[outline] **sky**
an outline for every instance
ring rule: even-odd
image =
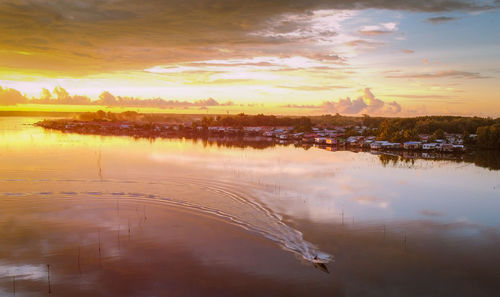
[[[219,112],[223,110],[234,112],[310,115],[330,113],[353,115],[413,116],[450,114],[500,117],[500,0],[437,0],[421,1],[399,0],[197,0],[0,0],[0,104],[12,109],[46,105],[87,105],[181,109],[195,112]]]

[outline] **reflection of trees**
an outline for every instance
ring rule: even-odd
[[[247,140],[235,138],[224,138],[220,139],[214,140],[203,139],[202,141],[204,146],[213,146],[229,148],[243,148],[264,149],[272,147],[278,145],[274,142],[272,142],[253,140]]]
[[[225,148],[246,148],[261,149],[261,150],[278,146],[292,146],[296,148],[300,148],[306,150],[312,147],[311,145],[305,145],[298,142],[285,142],[281,143],[273,140],[265,140],[251,139],[235,137],[233,138],[228,137],[224,138],[194,138],[190,140],[194,143],[201,142],[204,147],[210,147],[215,146]]]
[[[410,167],[415,164],[415,160],[431,160],[435,162],[442,161],[460,163],[472,163],[480,167],[487,168],[491,170],[500,170],[500,152],[496,151],[482,151],[478,150],[468,154],[457,154],[435,153],[407,152],[401,152],[398,154],[393,154],[383,153],[379,155],[379,160],[384,167],[391,165],[391,166],[404,165]]]
[[[392,166],[397,166],[395,165],[401,164],[405,165],[407,167],[412,167],[415,163],[415,159],[413,158],[408,158],[403,156],[392,154],[379,154],[379,159],[383,166],[385,167],[391,164],[392,162]]]
[[[467,154],[455,153],[431,152],[405,151],[379,152],[379,160],[384,167],[403,165],[409,168],[414,168],[415,164],[415,160],[431,160],[435,162],[443,161],[461,163],[472,163],[480,167],[487,168],[491,170],[500,170],[500,152],[491,150],[476,150]],[[200,138],[195,137],[191,138],[183,138],[188,141],[192,141],[195,144],[202,143],[204,147],[211,147],[215,146],[225,148],[242,148],[265,149],[278,146],[291,146],[308,150],[314,146],[304,144],[297,142],[280,142],[273,139],[265,139],[257,137],[218,137]],[[341,147],[334,147],[333,152],[344,150],[358,152],[361,150],[357,148],[352,149]],[[326,150],[329,146],[315,146]],[[145,137],[134,137],[135,140],[145,139]],[[154,142],[156,138],[147,138],[150,142]],[[168,139],[181,139],[178,137],[168,137]]]
[[[492,170],[500,170],[500,152],[498,151],[483,151],[477,150],[479,151],[476,151],[471,154],[466,155],[464,159],[466,162],[470,162],[475,164],[477,166],[483,167]]]
[[[378,152],[379,156],[379,160],[384,167],[402,165],[412,169],[415,165],[415,160],[431,160],[435,162],[443,161],[461,163],[472,163],[480,167],[487,168],[491,170],[500,170],[500,152],[489,150],[477,150],[466,154],[454,153],[408,151]],[[297,142],[279,142],[273,139],[265,139],[257,137],[210,137],[200,138],[195,137],[191,138],[183,138],[187,141],[191,141],[195,144],[200,143],[205,147],[237,148],[246,149],[244,148],[262,149],[260,150],[278,146],[291,146],[308,150],[313,146],[304,144]],[[359,149],[353,149],[338,147],[331,151],[339,151],[346,150],[355,152],[359,152]],[[133,139],[137,141],[146,139],[150,142],[154,142],[157,138],[133,137]],[[182,139],[178,137],[161,137],[164,139]],[[327,146],[317,146],[326,150]],[[105,138],[110,136],[101,136]]]
[[[399,160],[399,156],[396,155],[382,154],[380,156],[379,154],[379,159],[383,166],[385,167],[391,163],[394,167],[398,162]]]
[[[299,141],[284,141],[271,138],[256,136],[228,136],[208,137],[207,135],[199,136],[189,133],[183,136],[180,134],[169,135],[165,133],[160,135],[148,130],[148,133],[142,133],[138,135],[127,135],[127,133],[118,129],[107,131],[99,130],[100,126],[83,129],[87,126],[79,126],[73,129],[80,129],[72,132],[83,134],[100,135],[101,138],[120,136],[127,136],[136,141],[141,141],[146,140],[152,143],[159,139],[183,139],[187,141],[191,141],[195,144],[200,143],[205,147],[210,146],[214,146],[228,148],[242,148],[265,149],[277,146],[292,146],[306,150],[309,150],[313,145],[302,143]],[[472,163],[477,166],[487,168],[491,170],[500,170],[500,151],[488,150],[475,150],[466,154],[455,153],[431,152],[404,151],[378,152],[380,162],[385,167],[389,165],[396,166],[399,164],[410,168],[415,166],[415,160],[424,159],[422,160],[443,161],[461,163]],[[36,124],[49,129],[67,132],[64,121],[44,121]],[[357,148],[334,147],[314,145],[314,147],[322,148],[331,151],[348,150],[354,152],[359,152],[363,149]]]

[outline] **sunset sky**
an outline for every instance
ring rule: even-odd
[[[175,107],[197,111],[201,110],[295,114],[321,114],[328,113],[406,116],[441,114],[500,116],[500,0],[437,0],[421,1],[399,0],[255,0],[251,1],[217,0],[0,0],[0,105],[22,109],[24,104],[10,89],[17,89],[27,98],[52,98],[54,105],[58,105],[56,98],[87,96],[94,101],[102,98],[103,91],[113,100],[119,96],[140,99],[160,98],[171,101]]]

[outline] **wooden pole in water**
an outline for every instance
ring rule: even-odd
[[[80,275],[81,273],[81,265],[80,260],[81,250],[79,245],[78,247],[78,258],[77,256],[78,268]]]
[[[130,241],[131,233],[130,219],[130,217],[128,220],[128,238]]]
[[[51,288],[50,272],[50,264],[47,264],[47,272],[48,288],[48,294],[51,294],[52,293]]]
[[[100,230],[98,230],[98,247],[99,259],[99,263],[100,267],[102,265],[101,262],[101,241]]]
[[[404,233],[403,236],[403,247],[405,251],[406,249],[406,245],[407,241],[406,232],[402,232]]]
[[[121,227],[119,223],[118,228],[117,236],[118,240],[118,246],[119,252],[121,247],[120,240],[120,229]]]

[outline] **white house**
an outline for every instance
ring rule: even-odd
[[[425,150],[434,150],[438,148],[439,146],[439,144],[437,143],[425,143],[422,145],[422,149]]]
[[[324,137],[316,137],[315,139],[315,143],[322,144],[324,144],[326,142],[326,138]]]

